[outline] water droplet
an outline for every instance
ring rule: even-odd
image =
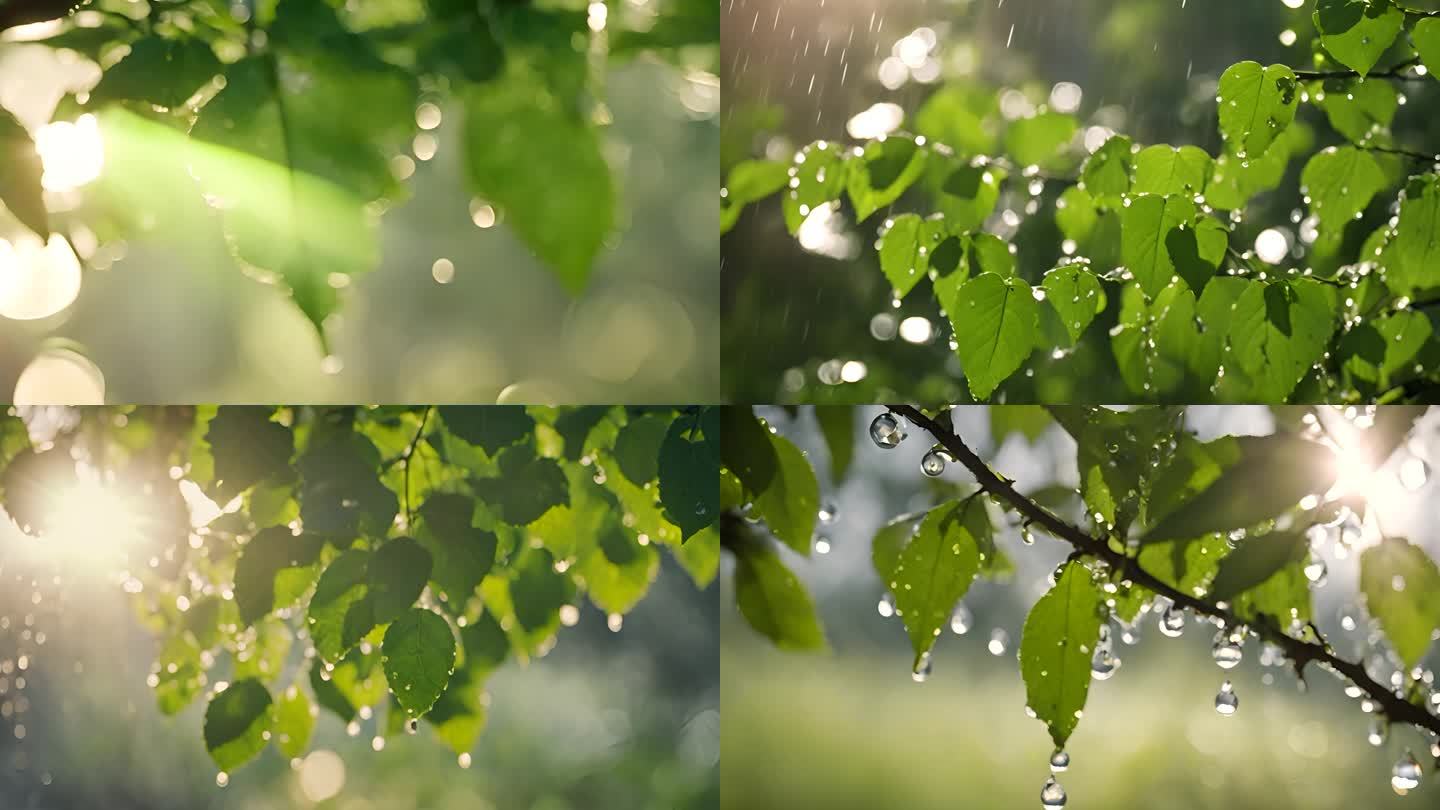
[[[1239,644],[1225,636],[1223,630],[1221,635],[1216,638],[1212,651],[1213,658],[1218,666],[1225,670],[1233,669],[1242,661],[1243,651]]]
[[[1304,568],[1305,575],[1308,580],[1318,586],[1323,586],[1327,580],[1328,568],[1323,559],[1315,558],[1310,561]]]
[[[1009,637],[1007,631],[997,628],[992,631],[991,638],[988,644],[988,649],[991,654],[995,656],[1001,656],[1006,652],[1009,642]]]
[[[1389,724],[1385,717],[1378,716],[1373,718],[1367,732],[1367,741],[1371,746],[1380,747],[1388,740]]]
[[[1050,759],[1050,766],[1053,773],[1060,773],[1066,771],[1070,763],[1070,756],[1063,750],[1056,750],[1052,755]]]
[[[1063,808],[1067,801],[1067,796],[1062,786],[1052,776],[1047,778],[1041,792],[1042,808]]]
[[[821,555],[828,554],[832,547],[829,538],[825,535],[817,535],[814,545],[815,552]]]
[[[1020,533],[1020,537],[1023,544],[1028,546],[1033,545],[1035,540],[1034,535],[1028,524],[1021,525]]]
[[[956,607],[952,614],[950,621],[950,628],[953,633],[957,635],[965,635],[970,629],[973,623],[973,616],[970,610],[961,602]]]
[[[906,438],[906,432],[895,416],[889,413],[883,413],[875,418],[872,422],[869,429],[871,439],[877,446],[883,449],[892,449],[900,444]]]
[[[1393,767],[1391,782],[1393,788],[1396,792],[1401,794],[1418,786],[1423,772],[1420,764],[1409,750]]]
[[[1231,681],[1225,680],[1215,698],[1215,708],[1218,713],[1224,716],[1234,715],[1238,708],[1238,697],[1234,691]]]
[[[418,730],[418,719],[412,718],[406,723],[406,730],[408,734],[416,734]]]
[[[933,477],[937,477],[944,473],[946,463],[944,458],[934,447],[926,453],[921,462],[921,470],[926,476]]]
[[[886,592],[879,601],[877,606],[877,610],[880,616],[884,618],[889,618],[895,615],[895,604],[893,596],[890,593]]]
[[[1092,658],[1091,670],[1093,679],[1103,681],[1110,679],[1121,666],[1121,659],[1113,655],[1107,645],[1097,649]]]
[[[836,520],[839,511],[833,502],[827,501],[822,503],[818,513],[819,520],[823,523],[831,523]]]
[[[933,668],[932,659],[928,651],[921,654],[912,671],[912,679],[917,683],[923,683],[928,679],[932,672]]]
[[[1185,621],[1184,611],[1172,603],[1163,613],[1159,621],[1160,631],[1167,637],[1178,637],[1183,633]]]

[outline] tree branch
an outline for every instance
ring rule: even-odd
[[[1420,64],[1421,59],[1417,56],[1400,63],[1389,69],[1382,71],[1372,71],[1363,77],[1357,72],[1353,70],[1338,70],[1326,71],[1304,70],[1294,70],[1296,77],[1303,81],[1334,79],[1349,79],[1372,78],[1391,79],[1409,81],[1422,81],[1429,77],[1408,72],[1408,69]]]
[[[423,411],[419,426],[411,441],[404,452],[398,459],[404,463],[403,476],[404,504],[407,530],[413,520],[413,514],[411,509],[410,488],[410,480],[411,460],[425,431],[433,407],[427,406]]]
[[[1401,148],[1354,144],[1357,148],[1367,151],[1404,157],[1419,162],[1440,162],[1440,155],[1426,154],[1418,151]]]
[[[1080,551],[1104,560],[1132,582],[1199,614],[1217,618],[1230,628],[1248,624],[1228,609],[1176,589],[1141,568],[1136,560],[1110,546],[1106,538],[1096,537],[1057,516],[1016,490],[1011,482],[994,471],[968,447],[956,433],[909,405],[887,405],[889,409],[927,432],[972,473],[982,490],[1016,510],[1030,522]],[[1298,676],[1303,680],[1305,665],[1313,661],[1345,676],[1378,704],[1378,710],[1392,722],[1406,723],[1440,736],[1440,717],[1406,700],[1372,678],[1361,663],[1339,658],[1325,642],[1314,643],[1291,637],[1273,626],[1258,623],[1249,626],[1259,637],[1280,647],[1291,660]]]

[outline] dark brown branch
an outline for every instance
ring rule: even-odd
[[[1297,78],[1304,81],[1335,79],[1349,79],[1372,78],[1391,79],[1411,81],[1424,81],[1428,76],[1408,72],[1408,69],[1420,64],[1420,57],[1414,57],[1383,71],[1372,71],[1363,77],[1357,72],[1353,70],[1333,70],[1329,71],[1297,70],[1293,71]]]
[[[1142,569],[1136,560],[1113,548],[1105,537],[1097,537],[1057,516],[1016,490],[1011,482],[995,472],[967,446],[958,435],[910,405],[887,405],[889,409],[927,432],[972,473],[982,490],[1016,510],[1028,521],[1080,551],[1105,561],[1133,583],[1169,599],[1179,606],[1221,620],[1228,629],[1248,624],[1228,609],[1178,590]],[[1402,698],[1371,677],[1362,664],[1339,658],[1325,642],[1313,643],[1289,636],[1273,625],[1258,623],[1249,627],[1261,638],[1280,647],[1293,663],[1298,676],[1303,680],[1305,664],[1316,662],[1345,676],[1379,705],[1378,710],[1392,722],[1406,723],[1440,736],[1440,717]]]
[[[1400,156],[1419,162],[1440,162],[1440,155],[1422,153],[1418,151],[1401,148],[1370,145],[1357,145],[1356,148],[1376,153]]]

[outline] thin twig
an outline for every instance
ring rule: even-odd
[[[413,514],[411,509],[410,490],[410,478],[411,460],[425,431],[432,408],[428,406],[424,409],[418,429],[400,459],[404,463],[403,476],[404,503],[407,528],[413,521]]]
[[[1408,69],[1419,65],[1421,60],[1418,56],[1400,63],[1386,70],[1370,72],[1363,77],[1355,70],[1336,70],[1326,71],[1304,70],[1294,70],[1296,77],[1303,81],[1308,81],[1332,79],[1354,79],[1369,78],[1392,79],[1411,81],[1423,81],[1428,76],[1407,72]]]
[[[1376,153],[1387,154],[1404,157],[1419,162],[1440,162],[1440,155],[1422,153],[1418,151],[1401,148],[1370,145],[1357,145],[1356,148]]]
[[[1011,482],[996,473],[966,445],[960,437],[914,407],[907,405],[887,405],[890,409],[929,433],[971,472],[982,489],[1011,507],[1053,536],[1070,544],[1077,550],[1105,561],[1136,585],[1168,598],[1181,607],[1221,620],[1227,628],[1247,624],[1228,609],[1176,589],[1141,568],[1136,560],[1111,547],[1106,538],[1096,537],[1057,516],[1016,490]],[[1251,627],[1261,638],[1280,647],[1292,661],[1297,674],[1303,681],[1305,664],[1316,662],[1343,675],[1368,695],[1391,722],[1406,723],[1440,736],[1440,717],[1402,698],[1371,677],[1362,664],[1338,657],[1324,641],[1313,643],[1292,637],[1265,623],[1257,623]]]

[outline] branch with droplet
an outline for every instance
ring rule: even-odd
[[[1180,607],[1220,620],[1228,629],[1247,624],[1227,608],[1186,593],[1167,584],[1140,567],[1138,561],[1110,545],[1107,538],[1095,536],[1081,528],[1064,520],[1015,489],[1013,482],[991,469],[954,431],[910,405],[896,404],[885,406],[928,433],[970,471],[983,491],[1017,512],[1032,524],[1081,551],[1105,562],[1134,584],[1167,598]],[[1281,648],[1292,663],[1298,678],[1304,683],[1306,665],[1313,662],[1347,678],[1376,704],[1376,710],[1393,723],[1405,723],[1440,737],[1440,717],[1398,695],[1370,676],[1362,663],[1339,658],[1311,623],[1308,628],[1317,641],[1308,641],[1284,633],[1276,623],[1250,623],[1251,629],[1262,639]]]

